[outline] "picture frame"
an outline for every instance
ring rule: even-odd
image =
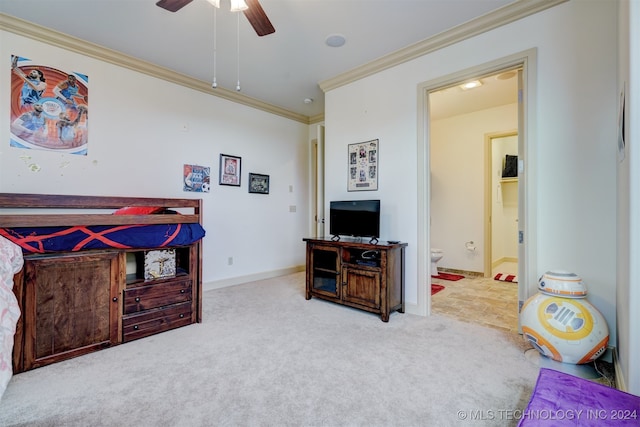
[[[249,173],[249,178],[248,191],[249,193],[264,194],[269,194],[269,175],[259,174],[253,173]]]
[[[197,165],[184,164],[183,169],[183,191],[188,192],[204,192],[208,193],[210,190],[210,167]]]
[[[348,191],[373,191],[378,190],[378,177],[379,171],[378,167],[379,153],[379,139],[372,140],[348,145]]]
[[[236,186],[241,186],[241,158],[242,157],[224,154],[220,154],[219,183],[219,185]]]

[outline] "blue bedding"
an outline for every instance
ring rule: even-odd
[[[121,249],[170,247],[188,245],[202,239],[205,235],[205,231],[200,224],[194,223],[184,224],[138,225],[104,226],[41,227],[0,228],[0,235],[13,242],[22,248],[23,253],[71,252],[92,249],[117,248]]]

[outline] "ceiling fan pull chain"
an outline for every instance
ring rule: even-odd
[[[218,8],[214,7],[214,29],[213,52],[213,77],[212,88],[217,88],[217,81],[216,77],[217,73],[217,9]]]
[[[237,83],[236,90],[239,91],[241,90],[240,81],[240,46],[239,29],[240,15],[237,11],[236,13],[237,17]]]

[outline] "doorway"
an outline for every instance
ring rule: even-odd
[[[518,284],[517,288],[518,310],[526,299],[537,291],[536,287],[535,228],[536,219],[535,210],[535,192],[527,188],[526,170],[527,158],[536,150],[526,142],[529,138],[527,123],[533,123],[534,117],[535,71],[536,49],[530,50],[423,83],[418,88],[419,99],[418,146],[418,276],[418,313],[426,315],[431,313],[430,251],[433,231],[432,214],[436,201],[431,200],[432,190],[443,182],[432,172],[431,133],[433,117],[430,95],[439,91],[455,87],[470,80],[481,80],[486,77],[513,71],[517,74],[518,85],[517,100],[517,118],[518,158],[517,163],[518,185]],[[472,271],[483,271],[483,254],[476,254],[476,250],[484,251],[484,237],[480,238],[469,245],[472,239],[459,241],[455,244],[468,246],[469,251],[464,256],[475,257]],[[458,219],[458,224],[465,224],[460,219],[461,211],[450,212]],[[467,195],[463,191],[458,194],[459,199]],[[481,153],[478,158],[484,157]],[[481,176],[480,181],[485,182]],[[478,203],[481,207],[483,202]]]
[[[497,268],[516,268],[511,277],[517,277],[517,232],[517,168],[513,161],[517,156],[518,140],[517,131],[510,131],[518,128],[518,90],[517,69],[499,70],[491,74],[471,77],[452,86],[429,93],[431,203],[430,207],[431,247],[441,249],[444,255],[439,263],[439,271],[465,276],[461,281],[445,281],[442,274],[432,277],[432,284],[446,287],[432,298],[432,310],[436,313],[510,331],[518,331],[518,302],[517,283],[493,282]],[[469,81],[474,83],[474,88],[467,88]]]
[[[311,208],[310,229],[309,235],[318,238],[323,238],[325,234],[324,187],[324,137],[325,129],[324,125],[318,125],[316,129],[316,137],[310,141],[311,147],[310,166],[311,176],[310,174],[311,197],[310,204]]]
[[[517,280],[518,262],[518,182],[517,168],[518,148],[518,136],[517,131],[499,133],[492,133],[485,135],[485,221],[485,246],[484,277],[499,277],[504,280]]]

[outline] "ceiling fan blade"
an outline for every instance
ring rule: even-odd
[[[248,5],[248,9],[244,10],[243,12],[259,37],[274,33],[275,29],[261,6],[258,0],[245,0],[245,3]]]
[[[179,10],[194,0],[160,0],[156,2],[156,5],[171,12],[175,12]]]

